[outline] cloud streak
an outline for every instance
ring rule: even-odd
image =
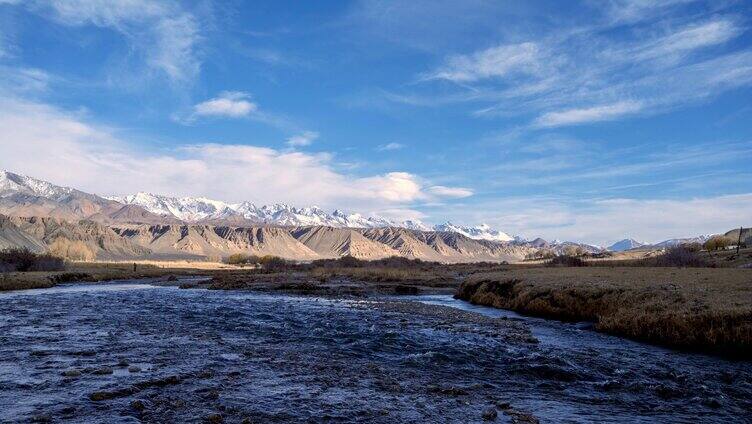
[[[617,103],[578,109],[571,109],[563,111],[551,112],[546,113],[536,119],[534,125],[538,127],[553,127],[571,125],[617,119],[625,115],[632,114],[639,112],[643,107],[641,102],[627,101]]]
[[[391,142],[389,143],[378,146],[376,150],[381,151],[395,151],[403,149],[405,147],[402,143]]]

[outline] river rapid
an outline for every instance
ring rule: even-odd
[[[752,364],[654,347],[594,332],[585,324],[575,325],[521,317],[509,312],[470,305],[447,296],[416,296],[393,298],[329,299],[258,293],[157,287],[136,280],[96,285],[78,285],[0,294],[0,422],[136,423],[141,422],[487,422],[719,422],[752,422]]]

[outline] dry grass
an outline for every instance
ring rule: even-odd
[[[585,268],[540,268],[518,269],[495,273],[479,274],[469,277],[458,290],[458,297],[479,304],[514,310],[526,314],[565,320],[583,320],[594,321],[598,330],[654,343],[684,348],[705,350],[748,357],[752,356],[752,270],[740,269],[697,269],[618,267],[589,267]]]
[[[169,267],[161,267],[153,264],[139,263],[134,271],[132,262],[125,263],[103,262],[74,262],[67,263],[64,271],[34,272],[13,272],[0,274],[0,291],[46,288],[52,287],[59,283],[78,281],[94,282],[124,279],[153,278],[166,276],[174,274],[188,275],[205,273],[206,268],[195,268],[190,266],[182,267],[175,263]]]
[[[392,282],[429,281],[437,279],[444,279],[439,273],[424,270],[393,268],[375,268],[316,268],[310,271],[310,275],[314,278],[323,281],[329,280],[335,278],[345,278],[357,281],[376,282]]]

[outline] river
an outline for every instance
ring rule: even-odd
[[[100,423],[173,422],[485,422],[483,415],[498,422],[579,422],[752,422],[752,364],[660,348],[593,332],[586,323],[575,325],[518,316],[511,312],[470,305],[447,296],[417,296],[393,298],[335,299],[226,291],[188,290],[150,285],[137,280],[94,285],[67,285],[49,289],[0,293],[0,422],[73,422]]]

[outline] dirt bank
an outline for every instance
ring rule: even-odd
[[[744,269],[623,268],[530,268],[478,274],[468,277],[459,288],[455,297],[478,304],[513,310],[524,314],[564,320],[594,322],[597,330],[658,344],[687,349],[694,349],[735,356],[752,357],[752,271]]]

